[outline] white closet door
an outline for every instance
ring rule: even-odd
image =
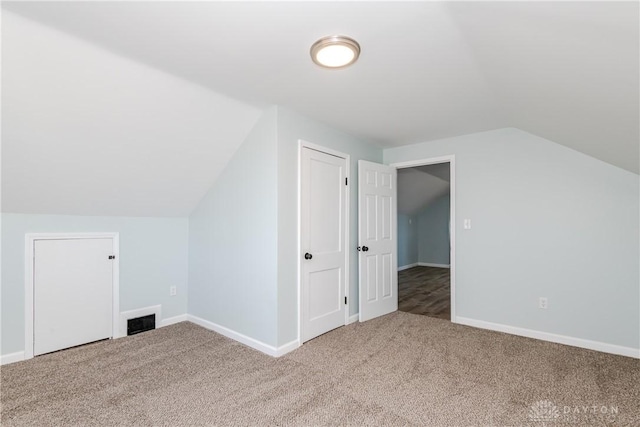
[[[35,240],[34,258],[34,356],[112,337],[112,322],[113,261],[108,258],[113,254],[113,240],[109,238],[89,239]]]
[[[302,340],[306,341],[345,324],[345,278],[346,256],[346,159],[304,147],[302,151],[301,178],[301,213],[302,301],[303,307]]]

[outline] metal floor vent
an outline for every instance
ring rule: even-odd
[[[155,314],[152,314],[144,316],[127,320],[127,335],[134,335],[143,332],[155,329]]]

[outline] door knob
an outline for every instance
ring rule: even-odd
[[[312,259],[312,254],[308,253],[305,253],[304,258],[308,260]]]
[[[361,247],[359,245],[357,248],[357,251],[361,251]]]
[[[362,251],[366,252],[367,251],[370,249],[366,246],[363,246],[362,249]]]

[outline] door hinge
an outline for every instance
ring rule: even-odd
[[[345,185],[348,185],[348,178],[345,178]]]
[[[345,306],[347,303],[347,298],[345,295],[344,302],[345,300]]]
[[[116,256],[114,255],[109,255],[108,258],[110,260],[112,260],[116,258]]]

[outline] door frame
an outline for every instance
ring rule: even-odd
[[[349,324],[349,315],[351,303],[350,290],[350,209],[351,192],[350,190],[352,183],[350,175],[350,156],[351,155],[300,139],[298,141],[298,148],[297,207],[297,260],[296,264],[298,284],[297,283],[298,315],[298,328],[297,326],[298,345],[303,345],[302,330],[303,321],[302,286],[302,259],[300,255],[302,250],[302,226],[301,222],[302,206],[302,157],[303,149],[306,148],[345,159],[346,163],[345,177],[347,178],[345,208],[345,295],[347,298],[347,304],[345,304],[345,314],[344,325]]]
[[[34,295],[35,279],[34,274],[35,252],[35,241],[40,240],[103,239],[108,238],[112,240],[113,250],[115,257],[113,264],[112,279],[113,286],[112,291],[112,338],[119,338],[119,249],[119,232],[105,232],[103,233],[29,233],[25,234],[25,285],[24,291],[25,299],[24,311],[25,309],[25,318],[24,328],[25,332],[24,353],[24,360],[34,358]]]
[[[455,182],[455,155],[447,155],[437,157],[401,162],[393,163],[389,165],[398,169],[445,163],[450,163],[450,220],[449,224],[450,234],[450,296],[451,318],[451,323],[458,323],[456,315],[455,304],[456,301],[455,294],[456,265],[455,234],[456,229],[455,214],[456,187]]]

